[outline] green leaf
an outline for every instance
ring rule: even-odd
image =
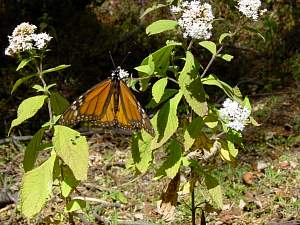
[[[175,96],[163,105],[161,109],[157,112],[151,120],[151,122],[153,125],[155,132],[156,135],[152,141],[151,145],[151,149],[155,149],[158,148],[168,141],[168,140],[176,131],[178,127],[179,123],[178,124],[177,109],[178,105],[182,97],[182,92],[178,92]]]
[[[164,78],[162,78],[155,83],[152,88],[152,93],[153,99],[157,102],[155,103],[159,103],[164,93],[164,91],[168,81],[168,78],[166,77]]]
[[[59,115],[61,114],[69,107],[70,103],[61,95],[57,92],[51,92],[50,100],[52,109],[55,115]]]
[[[176,20],[158,20],[147,26],[146,30],[146,34],[150,35],[148,36],[164,32],[170,30],[172,30],[176,28],[178,24]]]
[[[203,120],[201,117],[197,117],[193,119],[193,120],[185,130],[184,133],[184,145],[185,151],[189,150],[192,146],[194,143],[196,139],[201,133],[202,128],[204,124]]]
[[[44,74],[57,71],[62,70],[71,66],[72,65],[60,65],[58,66],[44,70],[43,73]]]
[[[156,103],[156,101],[152,98],[150,102],[147,104],[146,108],[154,108],[159,104],[166,101],[172,97],[177,93],[178,93],[178,90],[176,89],[165,89],[164,93],[163,94],[163,95],[158,103]]]
[[[73,212],[79,210],[84,210],[86,207],[86,202],[84,200],[78,199],[74,199],[72,200],[66,205],[65,212]]]
[[[259,36],[264,42],[266,41],[264,36],[260,33],[258,29],[252,28],[247,26],[243,28],[246,29],[244,30],[250,31],[250,32],[255,34]]]
[[[164,7],[166,7],[166,5],[162,4],[156,4],[151,7],[147,8],[144,12],[140,17],[141,20],[145,15],[146,15],[151,12],[157,9]]]
[[[81,136],[79,132],[67,127],[59,125],[55,125],[54,128],[54,136],[52,140],[53,142],[54,148],[57,154],[71,170],[73,172],[74,176],[77,180],[84,180],[87,178],[88,160],[88,145],[85,137]]]
[[[44,92],[45,90],[45,88],[43,87],[44,86],[38,85],[37,84],[32,87],[32,88],[36,90],[38,92]]]
[[[56,154],[52,151],[51,157],[38,167],[24,174],[21,184],[20,196],[21,202],[21,211],[28,219],[39,213],[51,195],[52,186],[53,182],[53,169],[56,158]]]
[[[169,42],[167,45],[158,50],[151,54],[142,61],[141,66],[144,65],[149,65],[154,67],[154,71],[161,76],[165,76],[168,69],[170,63],[169,61],[171,54],[172,50],[177,46],[181,46],[181,43],[173,42]],[[142,79],[141,82],[141,90],[143,91],[147,89],[148,83],[150,78],[148,79]],[[148,76],[147,74],[140,72],[139,73],[139,77],[143,77]]]
[[[64,198],[68,197],[71,192],[77,187],[80,182],[75,178],[72,172],[68,166],[64,166],[63,169],[63,174],[62,176],[63,178],[61,186],[61,193]]]
[[[35,133],[33,137],[28,144],[26,148],[23,163],[23,167],[25,171],[26,172],[33,169],[34,167],[35,162],[38,155],[39,150],[40,152],[42,139],[43,138],[45,130],[46,129],[42,128],[37,132]]]
[[[41,95],[32,97],[26,99],[19,105],[17,113],[17,118],[12,121],[11,126],[9,132],[10,134],[10,132],[13,127],[17,126],[22,123],[26,120],[34,116],[43,105],[45,100],[48,97],[45,95]]]
[[[223,208],[223,200],[221,187],[218,180],[215,178],[207,174],[205,174],[205,183],[208,189],[208,191],[212,200],[220,210],[221,209]]]
[[[60,114],[59,116],[53,115],[53,121],[49,121],[43,124],[42,127],[46,128],[50,127],[50,123],[52,125],[55,125],[60,118],[61,116]]]
[[[220,58],[224,59],[226,61],[230,62],[234,57],[234,56],[227,54],[218,54],[217,56]]]
[[[166,160],[158,170],[155,176],[155,179],[159,179],[164,176],[167,176],[172,179],[175,177],[179,170],[182,163],[182,150],[181,146],[177,141],[173,140],[172,140],[168,146],[168,148],[169,154],[167,159]]]
[[[202,83],[205,85],[212,85],[217,86],[223,90],[227,96],[234,100],[239,102],[241,101],[240,99],[242,96],[238,88],[232,88],[231,86],[224,82],[218,79],[217,76],[211,74],[207,77],[202,79]]]
[[[150,76],[151,75],[153,75],[154,71],[154,64],[153,62],[153,66],[147,65],[143,65],[133,68],[139,72],[144,73]]]
[[[218,122],[218,117],[212,115],[208,115],[204,117],[204,122],[208,127],[212,129],[216,127],[217,126],[219,121]]]
[[[198,74],[198,71],[196,63],[193,56],[191,52],[187,51],[186,57],[186,61],[184,67],[181,72],[178,79],[180,88],[182,91],[184,95],[186,100],[193,110],[195,112],[200,116],[202,117],[207,114],[208,110],[207,103],[205,97],[205,92],[202,84],[201,79]]]
[[[18,66],[16,70],[17,71],[18,71],[23,68],[30,62],[35,58],[25,58],[27,59],[23,59]]]
[[[250,102],[248,97],[245,97],[243,103],[244,106],[251,111],[252,111],[251,103]]]
[[[15,83],[12,89],[11,94],[23,83],[30,79],[31,78],[36,76],[38,75],[34,74],[32,75],[31,75],[18,79]]]
[[[217,48],[215,43],[211,41],[201,41],[203,42],[199,42],[199,46],[200,45],[205,48],[213,54],[211,55],[216,55],[217,51]]]
[[[231,33],[223,33],[220,35],[219,42],[221,44],[223,40],[227,37],[231,37],[234,35]]]
[[[128,201],[126,197],[122,192],[118,191],[113,191],[111,194],[111,198],[116,201],[118,201],[123,204],[129,203],[128,202]]]
[[[228,148],[230,155],[234,158],[236,158],[238,154],[238,149],[236,149],[234,143],[228,140],[227,141]]]
[[[132,158],[136,169],[142,173],[145,173],[149,167],[152,160],[152,149],[150,148],[152,137],[151,135],[144,131],[140,132],[142,133],[137,133],[133,134],[132,139],[132,144],[131,148],[132,154]]]

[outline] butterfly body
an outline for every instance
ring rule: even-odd
[[[73,102],[71,106],[64,112],[60,120],[60,123],[66,125],[74,125],[81,121],[89,122],[96,126],[104,127],[108,128],[113,127],[117,127],[130,130],[135,130],[144,128],[147,132],[153,134],[153,129],[146,113],[130,90],[122,79],[120,78],[118,69],[113,72],[111,78],[104,80],[90,89]]]

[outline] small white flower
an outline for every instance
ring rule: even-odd
[[[207,39],[211,38],[212,22],[214,18],[211,5],[207,3],[201,3],[201,1],[193,0],[195,1],[185,1],[181,2],[178,6],[172,6],[170,10],[173,14],[178,15],[176,14],[181,14],[178,20],[178,25],[183,29],[183,35],[185,38],[190,37],[194,39]]]
[[[52,38],[51,36],[50,36],[46,33],[41,33],[37,34],[33,34],[32,37],[32,38],[35,43],[34,46],[39,49],[41,49],[45,47],[49,42]]]
[[[28,23],[29,22],[24,22],[20,24],[14,29],[14,30],[12,34],[12,37],[19,36],[21,36],[30,35],[34,33],[36,29],[36,26]]]
[[[247,17],[252,19],[257,21],[259,13],[259,9],[261,6],[261,1],[259,0],[239,0],[238,3],[238,10]]]
[[[117,69],[112,72],[112,76],[117,76],[122,79],[130,76],[129,72],[119,67]]]
[[[243,107],[237,102],[230,100],[232,99],[227,98],[223,103],[222,105],[223,107],[219,110],[220,116],[220,118],[224,120],[226,124],[226,126],[237,131],[241,131],[243,130],[248,119],[250,115],[250,112],[248,108],[244,107]]]

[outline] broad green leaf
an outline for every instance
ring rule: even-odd
[[[163,94],[163,95],[158,103],[153,99],[151,99],[151,101],[147,104],[146,108],[154,108],[159,104],[163,102],[164,102],[172,97],[177,93],[178,93],[178,90],[176,89],[165,89],[164,93]]]
[[[132,139],[132,147],[131,145],[132,156],[133,162],[137,170],[141,172],[141,173],[145,173],[149,167],[152,160],[152,149],[150,148],[152,137],[152,136],[142,130],[142,132],[133,134]]]
[[[182,92],[178,92],[175,96],[163,105],[161,109],[157,112],[151,120],[151,122],[154,128],[155,132],[156,135],[152,141],[151,145],[151,149],[155,149],[158,148],[168,141],[171,136],[175,133],[178,127],[179,123],[178,124],[177,109],[178,105],[182,97]]]
[[[154,71],[154,64],[153,62],[153,66],[147,65],[143,65],[133,68],[139,72],[144,73],[150,76],[151,75],[153,75]]]
[[[73,199],[66,205],[65,212],[73,212],[79,210],[84,210],[86,207],[86,201],[79,199]]]
[[[184,145],[185,151],[189,150],[192,146],[194,143],[196,139],[201,133],[202,128],[204,124],[203,120],[201,117],[197,117],[193,119],[193,121],[189,125],[184,132]]]
[[[31,78],[36,76],[38,75],[34,74],[32,75],[31,75],[18,79],[15,83],[12,89],[11,94],[23,83],[30,79]]]
[[[200,45],[205,48],[213,54],[211,55],[216,55],[217,49],[216,44],[214,42],[210,41],[201,41],[203,42],[199,42],[199,46]]]
[[[20,196],[21,206],[21,211],[28,219],[39,213],[51,195],[52,186],[53,182],[53,169],[56,158],[56,155],[53,151],[51,157],[38,167],[24,174],[21,184]]]
[[[88,145],[85,137],[81,136],[79,132],[67,127],[59,125],[55,125],[54,128],[54,136],[52,140],[53,142],[54,148],[57,154],[71,170],[73,172],[74,176],[77,180],[84,180],[87,178],[88,160]]]
[[[243,103],[244,106],[251,111],[252,109],[251,104],[248,97],[245,97]]]
[[[233,99],[238,102],[241,102],[240,98],[242,97],[241,93],[238,88],[232,88],[231,86],[224,82],[218,79],[217,76],[211,74],[211,75],[207,76],[209,77],[202,78],[202,83],[205,85],[212,85],[217,86],[223,90],[226,95],[232,99]]]
[[[221,187],[218,180],[210,175],[206,174],[205,175],[205,183],[208,189],[210,196],[212,200],[220,210],[221,209],[223,208],[223,200]]]
[[[195,113],[202,117],[206,115],[208,111],[207,103],[205,97],[205,92],[202,84],[201,79],[198,74],[198,71],[196,63],[194,59],[194,57],[191,52],[187,51],[186,57],[186,61],[184,67],[181,72],[178,79],[180,88],[182,91],[186,100],[191,107]]]
[[[64,165],[62,175],[63,179],[61,185],[61,193],[64,198],[68,197],[70,193],[75,189],[80,182],[77,180],[76,179],[73,174],[69,167],[65,166]]]
[[[35,58],[25,58],[27,59],[23,59],[18,66],[16,70],[17,71],[18,71],[23,68],[30,62]]]
[[[234,56],[227,54],[218,54],[218,57],[224,59],[226,61],[230,62],[234,57]]]
[[[148,36],[164,32],[165,31],[172,30],[176,28],[178,24],[176,20],[158,20],[147,26],[146,30],[146,34],[150,35]]]
[[[153,99],[157,102],[155,103],[159,103],[164,93],[166,85],[167,85],[168,79],[167,77],[163,78],[162,78],[155,83],[152,88],[152,93]]]
[[[220,36],[219,41],[220,45],[226,37],[231,37],[234,35],[231,33],[222,33]]]
[[[232,160],[232,158],[228,150],[227,150],[222,147],[221,146],[220,152],[221,158],[226,161],[231,162]]]
[[[61,95],[57,92],[51,92],[50,100],[52,109],[55,115],[59,115],[61,114],[69,107],[70,103]]]
[[[44,74],[57,71],[62,70],[71,66],[72,65],[60,65],[58,66],[44,70],[43,73]]]
[[[118,201],[123,204],[129,203],[128,202],[128,201],[126,197],[122,192],[118,191],[113,191],[111,194],[111,196],[114,201]]]
[[[162,4],[156,4],[146,9],[142,15],[140,16],[140,20],[142,18],[149,13],[157,9],[164,7],[166,7],[166,5]]]
[[[204,122],[208,127],[212,129],[216,127],[218,125],[218,121],[219,122],[217,117],[212,115],[208,115],[204,117]]]
[[[141,66],[144,65],[153,65],[150,63],[153,63],[154,67],[154,71],[161,76],[165,76],[168,69],[170,63],[169,61],[171,54],[172,50],[177,46],[181,46],[181,43],[173,42],[168,42],[167,45],[158,50],[151,54],[142,61]],[[149,79],[142,79],[141,82],[141,89],[142,91],[146,90],[148,85]],[[143,77],[148,76],[147,74],[139,72],[139,77]]]
[[[163,177],[163,176],[167,176],[172,179],[175,177],[179,170],[182,163],[182,150],[181,146],[177,141],[173,140],[169,143],[168,148],[168,153],[169,151],[168,158],[163,163],[161,167],[158,170],[155,176],[155,179],[159,179]]]
[[[236,158],[238,154],[238,149],[236,149],[234,143],[228,140],[227,139],[228,148],[230,155],[234,158]]]
[[[25,151],[23,163],[23,167],[25,172],[26,172],[33,169],[36,159],[41,148],[41,145],[42,139],[44,135],[45,128],[41,128],[38,132],[35,133],[33,137],[28,144]]]
[[[32,88],[36,90],[36,92],[44,92],[45,90],[45,88],[43,86],[39,85],[37,85],[37,84],[32,87]]]
[[[26,99],[19,105],[17,113],[17,118],[12,121],[11,126],[9,132],[10,134],[11,129],[16,126],[20,125],[22,123],[26,120],[34,116],[43,105],[45,100],[48,97],[45,95],[41,95],[32,97]]]

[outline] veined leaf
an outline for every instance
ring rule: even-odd
[[[157,102],[155,103],[159,103],[164,93],[164,91],[168,81],[168,78],[166,77],[164,78],[162,78],[155,83],[152,88],[152,93],[153,99]]]
[[[45,128],[41,128],[38,132],[35,133],[33,137],[28,144],[26,148],[23,163],[23,167],[25,171],[26,172],[33,169],[34,167],[35,162],[38,155],[39,150],[40,151],[42,139],[44,135]]]
[[[207,103],[205,97],[205,92],[200,78],[198,74],[198,71],[196,63],[193,56],[191,52],[187,51],[186,57],[186,61],[184,67],[181,72],[179,76],[179,84],[180,88],[182,91],[186,100],[193,110],[197,114],[202,117],[206,115],[208,111]]]
[[[182,163],[182,152],[181,145],[177,142],[178,141],[172,140],[168,146],[168,148],[169,154],[167,159],[166,160],[158,170],[155,176],[155,179],[159,179],[164,176],[167,176],[172,179],[175,177],[179,170]]]
[[[86,202],[84,200],[78,199],[73,199],[66,205],[65,212],[73,212],[79,210],[84,210],[86,207]]]
[[[69,107],[70,103],[61,95],[57,92],[51,92],[50,100],[51,104],[51,106],[55,115],[59,115],[61,114]]]
[[[172,30],[176,28],[178,24],[176,20],[158,20],[149,25],[146,29],[146,34],[150,35],[148,36],[164,32],[165,31]]]
[[[151,145],[152,136],[142,130],[142,132],[140,133],[135,133],[132,137],[132,144],[131,148],[133,161],[136,168],[138,170],[142,173],[146,172],[152,160],[152,150],[150,145]]]
[[[193,119],[193,121],[189,125],[184,132],[184,145],[185,151],[189,150],[193,145],[196,139],[201,133],[202,128],[204,124],[204,122],[202,118],[201,117],[197,117]]]
[[[178,127],[177,107],[182,97],[182,92],[178,92],[174,97],[164,104],[162,108],[157,112],[151,120],[152,123],[154,128],[155,132],[156,135],[152,141],[151,145],[151,149],[155,149],[160,147],[161,146],[174,134]]]
[[[142,18],[149,13],[157,9],[164,7],[166,7],[166,5],[162,4],[156,4],[151,7],[147,8],[144,12],[140,17],[140,20]]]
[[[51,195],[52,191],[53,177],[53,169],[56,158],[56,154],[52,151],[51,157],[38,167],[29,171],[23,176],[22,180],[20,193],[21,203],[21,211],[28,219],[39,213],[48,199]]]
[[[11,94],[23,83],[30,79],[31,78],[36,76],[38,75],[34,74],[32,75],[31,75],[18,79],[15,83],[12,89]]]
[[[41,95],[32,97],[26,99],[19,105],[17,113],[17,118],[12,121],[11,126],[9,132],[10,134],[10,132],[13,127],[17,126],[22,123],[26,120],[34,116],[43,105],[45,100],[48,97],[45,95]]]
[[[213,54],[211,55],[216,55],[217,49],[216,44],[214,42],[210,41],[201,41],[203,42],[199,42],[199,46],[200,45],[205,48]]]
[[[57,154],[71,170],[73,172],[74,176],[77,180],[84,180],[87,178],[88,160],[88,145],[85,137],[81,136],[79,132],[67,127],[59,125],[55,125],[54,128],[54,136],[52,140],[53,142],[54,148]]]
[[[23,59],[18,66],[16,70],[17,71],[18,71],[23,68],[30,62],[35,58],[25,58],[27,59]]]
[[[212,176],[207,174],[205,174],[205,183],[208,189],[208,191],[212,200],[217,206],[220,209],[224,208],[223,207],[223,200],[221,187],[218,180]]]
[[[159,104],[163,102],[164,102],[172,97],[177,93],[178,93],[178,90],[176,89],[165,89],[164,93],[163,94],[163,95],[158,103],[153,99],[151,99],[151,101],[147,104],[146,108],[154,108]]]
[[[63,197],[68,197],[69,195],[80,182],[75,178],[72,172],[68,166],[64,166],[63,169],[63,176],[62,174],[63,179],[61,185],[61,192]]]
[[[65,69],[71,66],[72,65],[63,65],[65,64],[61,65],[51,68],[44,70],[43,73],[44,74],[57,71]]]

